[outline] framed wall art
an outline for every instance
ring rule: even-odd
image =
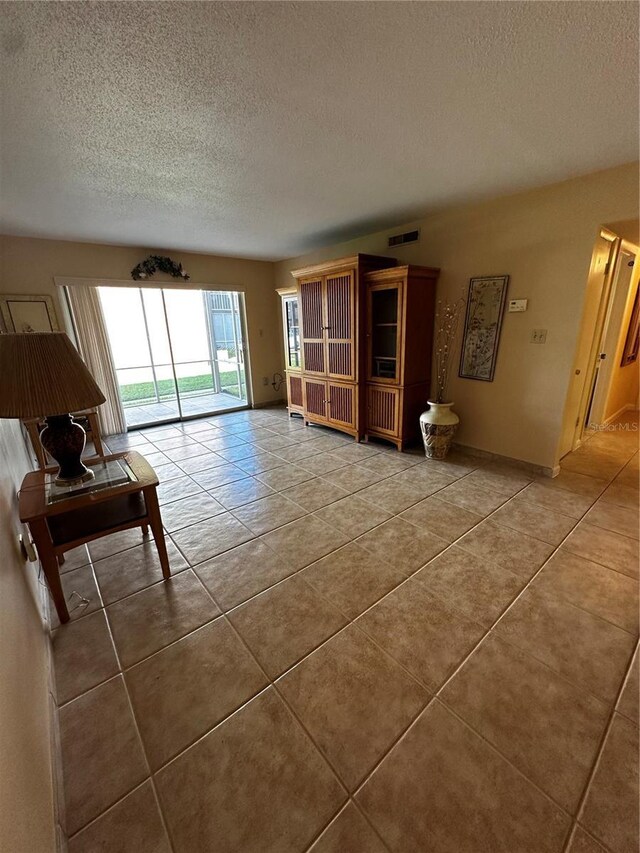
[[[50,295],[20,294],[0,294],[0,311],[6,331],[12,333],[39,332],[51,332],[60,330],[52,298]]]
[[[494,377],[496,359],[509,279],[508,275],[471,278],[470,282],[462,344],[459,377],[484,381],[492,381]]]

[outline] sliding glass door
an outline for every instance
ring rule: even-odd
[[[150,288],[100,287],[99,289],[128,428],[212,414],[229,409],[246,407],[248,400],[244,363],[245,344],[242,294],[234,292]]]

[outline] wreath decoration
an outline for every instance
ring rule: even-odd
[[[183,268],[181,263],[177,263],[167,256],[150,255],[131,270],[131,276],[133,280],[144,280],[148,278],[158,271],[168,274],[175,278],[181,278],[186,281],[190,279],[189,275]]]

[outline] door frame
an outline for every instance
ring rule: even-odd
[[[253,376],[251,367],[246,310],[246,288],[236,286],[232,287],[189,281],[187,287],[182,283],[158,280],[154,282],[99,278],[54,276],[54,283],[57,289],[58,303],[64,307],[62,312],[66,332],[77,345],[77,338],[66,295],[66,287],[112,287],[162,290],[166,289],[181,290],[196,290],[214,292],[226,292],[237,293],[241,298],[239,302],[239,314],[242,337],[242,347],[246,394],[246,403],[225,409],[224,414],[253,408]],[[195,415],[182,415],[179,419],[171,418],[156,421],[150,424],[128,427],[129,431],[178,422],[185,422],[213,415],[193,414]]]

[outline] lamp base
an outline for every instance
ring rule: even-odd
[[[59,470],[55,478],[56,485],[72,485],[89,480],[94,477],[94,472],[85,466],[81,460],[81,455],[86,442],[86,435],[84,429],[72,419],[70,414],[46,416],[46,425],[40,435],[40,440],[43,447],[59,465]]]

